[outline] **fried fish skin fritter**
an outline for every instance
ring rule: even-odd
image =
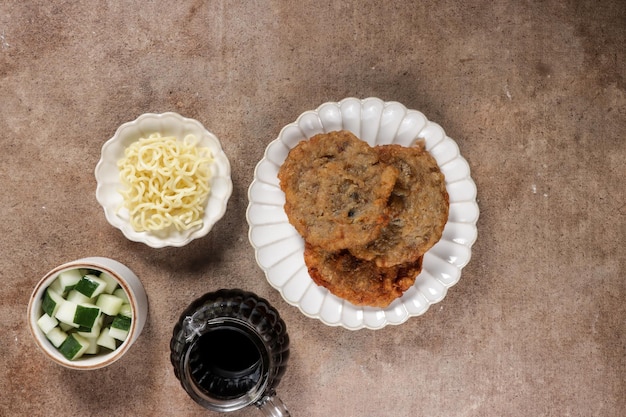
[[[422,264],[422,256],[413,262],[389,267],[379,267],[372,261],[363,260],[355,257],[348,250],[332,251],[326,251],[306,243],[304,253],[305,262],[311,277],[316,284],[326,288],[333,294],[357,306],[367,306],[385,308],[412,286],[421,270]]]
[[[365,244],[376,238],[389,220],[387,212],[387,202],[396,181],[398,172],[395,167],[379,163],[379,154],[366,143],[347,131],[337,131],[324,134],[318,134],[307,140],[302,141],[290,151],[278,174],[281,189],[285,192],[285,203],[284,208],[290,222],[307,242],[327,250],[337,250]]]
[[[388,267],[399,264],[415,261],[440,240],[449,215],[449,198],[445,185],[445,178],[439,168],[435,159],[422,147],[403,147],[399,145],[384,145],[375,148],[379,154],[382,162],[395,167],[400,171],[389,201],[390,221],[383,229],[378,238],[364,245],[358,245],[350,248],[351,253],[359,258],[374,261],[379,267]]]

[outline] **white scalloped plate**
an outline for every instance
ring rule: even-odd
[[[330,326],[341,326],[350,330],[365,328],[376,329],[405,322],[408,318],[421,315],[433,304],[443,300],[449,287],[456,284],[460,278],[462,269],[470,260],[471,248],[477,237],[476,223],[480,214],[476,199],[476,187],[470,175],[469,165],[461,155],[455,141],[448,137],[440,126],[428,120],[421,112],[409,109],[397,102],[385,102],[377,98],[358,99],[347,98],[339,102],[324,103],[315,110],[305,112],[294,122],[284,127],[277,138],[267,146],[264,157],[256,166],[254,178],[248,190],[249,204],[247,210],[247,218],[249,225],[249,239],[255,251],[257,261],[272,286],[278,290],[287,302],[299,308],[306,316],[318,319]],[[309,276],[303,257],[304,241],[298,233],[289,223],[283,208],[285,197],[279,186],[277,174],[289,151],[299,142],[317,134],[342,129],[349,130],[372,146],[393,143],[411,147],[419,138],[425,140],[426,149],[433,155],[445,176],[450,200],[449,218],[440,241],[424,255],[423,268],[412,287],[385,309],[356,306],[331,294],[328,290],[315,284]]]
[[[160,114],[147,113],[139,116],[136,120],[122,124],[111,138],[102,145],[101,157],[95,169],[97,183],[96,196],[97,200],[103,208],[108,222],[113,226],[121,230],[125,237],[132,241],[141,242],[153,248],[171,247],[181,247],[196,239],[207,235],[214,225],[225,213],[232,190],[230,163],[223,151],[218,138],[195,119],[186,118],[174,112],[167,112]],[[145,232],[136,232],[130,224],[128,210],[124,209],[119,210],[123,202],[123,198],[119,191],[122,187],[116,162],[124,156],[124,150],[132,143],[155,132],[159,133],[163,136],[174,136],[182,138],[191,133],[198,139],[198,146],[210,148],[214,162],[211,166],[211,189],[205,210],[202,227],[179,232],[175,230],[169,231],[164,235]]]

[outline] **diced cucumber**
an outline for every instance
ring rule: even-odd
[[[76,285],[81,279],[83,275],[76,269],[72,269],[65,271],[61,272],[50,286],[50,288],[54,290],[60,294],[64,294]]]
[[[88,297],[75,289],[71,289],[68,293],[65,300],[73,302],[77,304],[92,304],[94,300],[93,298]]]
[[[82,277],[80,281],[76,284],[75,289],[86,296],[90,298],[94,298],[103,293],[106,287],[106,281],[94,275],[89,274]]]
[[[76,313],[77,304],[69,301],[63,300],[60,305],[54,317],[60,321],[60,322],[64,323],[73,327],[79,327],[79,325],[74,322],[74,317]]]
[[[48,334],[52,329],[56,328],[58,324],[58,320],[53,317],[51,317],[46,313],[45,313],[38,319],[37,323],[39,327],[42,331],[44,334]]]
[[[68,336],[68,334],[59,327],[56,327],[46,334],[46,336],[51,343],[57,348],[65,341]]]
[[[74,323],[84,327],[91,328],[94,326],[101,313],[100,309],[94,305],[83,305],[79,304],[76,309],[76,313],[74,319]]]
[[[112,328],[115,328],[128,331],[130,329],[131,323],[132,321],[130,317],[119,315],[117,315],[114,319],[111,325]]]
[[[61,322],[59,322],[59,328],[64,331],[66,332],[76,328],[75,325],[72,325]]]
[[[124,303],[129,303],[129,299],[127,294],[125,290],[123,288],[119,287],[120,288],[115,289],[113,293],[113,295],[114,295],[124,300]]]
[[[126,303],[122,305],[118,314],[121,315],[131,318],[132,318],[132,307],[130,306],[131,305]]]
[[[80,358],[85,352],[89,347],[89,341],[85,338],[77,334],[70,334],[65,340],[59,347],[59,351],[69,360],[74,360]]]
[[[127,339],[132,322],[132,308],[127,294],[113,277],[103,272],[89,269],[75,269],[62,272],[44,292],[40,314],[37,325],[55,347],[68,359],[74,360],[86,355],[93,355],[117,349],[121,343]]]
[[[60,279],[61,278],[57,278],[49,285],[48,290],[51,290],[59,294],[63,294],[65,293],[65,289]]]
[[[117,328],[111,327],[109,331],[109,335],[115,339],[119,340],[120,341],[125,341],[128,336],[128,331],[126,330],[122,330]]]
[[[111,350],[115,350],[117,346],[116,343],[116,339],[111,336],[110,333],[110,328],[106,328],[101,331],[101,332],[97,339],[97,344],[101,346]]]
[[[79,327],[77,332],[82,336],[88,338],[97,338],[101,331],[102,326],[104,322],[104,316],[100,315],[94,324],[91,328],[82,326]]]
[[[64,300],[59,308],[55,317],[61,322],[77,327],[81,326],[90,329],[93,327],[100,314],[100,309],[94,305],[82,304],[77,304],[70,301]]]
[[[94,355],[92,354],[97,354],[99,351],[99,346],[97,343],[97,339],[96,337],[92,337],[90,338],[85,338],[88,342],[88,347],[85,351],[84,353],[87,354]]]
[[[113,295],[104,293],[99,296],[96,302],[96,306],[100,308],[103,313],[110,316],[115,316],[119,313],[122,306],[124,300]]]
[[[118,283],[115,278],[104,272],[102,272],[99,277],[101,279],[106,282],[106,286],[104,290],[104,293],[111,294],[114,292],[117,287]]]
[[[55,316],[61,304],[65,301],[61,295],[52,289],[48,288],[45,292],[43,297],[42,304],[42,308],[45,313],[52,317]]]
[[[117,315],[111,324],[111,327],[109,331],[110,336],[118,340],[123,341],[127,338],[131,323],[131,318],[121,315]]]

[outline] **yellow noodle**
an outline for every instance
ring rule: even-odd
[[[123,197],[123,207],[127,209],[130,215],[130,222],[134,230],[140,232],[144,231],[153,232],[166,230],[172,227],[179,231],[188,230],[202,225],[205,207],[210,191],[210,166],[213,160],[209,149],[198,146],[198,139],[190,134],[179,140],[174,136],[162,137],[157,132],[135,142],[125,149],[124,157],[118,161],[123,189],[119,191]]]

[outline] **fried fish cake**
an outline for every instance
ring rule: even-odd
[[[449,213],[449,198],[445,185],[445,179],[433,157],[422,147],[403,147],[399,145],[384,145],[375,148],[379,154],[383,163],[398,168],[399,174],[390,198],[388,206],[391,219],[376,239],[364,245],[358,245],[350,248],[351,253],[357,257],[375,262],[379,267],[388,267],[417,260],[441,238]]]
[[[302,141],[291,150],[279,170],[280,187],[285,192],[285,203],[284,208],[290,222],[307,242],[328,250],[337,250],[364,244],[376,238],[389,220],[387,212],[387,202],[398,176],[398,170],[394,167],[380,163],[379,154],[366,143],[347,131],[336,131],[326,134],[319,134],[307,140]]]
[[[372,261],[366,261],[355,257],[347,250],[327,251],[316,247],[305,243],[304,258],[311,278],[318,285],[326,288],[333,294],[358,306],[367,306],[385,308],[413,285],[422,268],[422,257],[418,258],[416,261],[391,267],[379,267]]]

